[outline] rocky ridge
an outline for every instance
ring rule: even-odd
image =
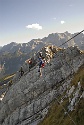
[[[3,125],[37,125],[38,122],[44,118],[48,111],[49,105],[51,102],[59,96],[61,96],[65,91],[66,93],[64,97],[64,98],[69,97],[69,102],[70,102],[68,106],[68,111],[72,111],[74,108],[74,104],[76,105],[78,102],[78,96],[79,94],[79,98],[84,98],[84,90],[80,95],[81,86],[79,81],[78,85],[77,88],[76,88],[70,84],[73,74],[73,73],[77,72],[78,68],[84,64],[84,53],[83,53],[76,47],[68,47],[70,48],[60,50],[54,54],[53,58],[51,59],[49,63],[44,66],[46,67],[42,70],[43,74],[43,75],[40,79],[38,71],[38,66],[37,66],[32,70],[23,76],[22,76],[20,80],[15,82],[10,88],[4,97],[0,104],[0,124]],[[70,96],[73,92],[74,91],[75,92],[73,98],[70,98]],[[63,99],[63,97],[61,100],[62,103]]]

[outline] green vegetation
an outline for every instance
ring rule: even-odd
[[[9,80],[7,79],[14,78],[12,77],[16,74],[12,74],[4,78],[4,80]]]
[[[73,85],[77,86],[77,84],[80,80],[81,85],[83,88],[84,90],[84,65],[82,65],[76,74],[75,73],[71,82]]]
[[[63,107],[67,110],[67,105],[69,104],[68,99],[64,100],[65,101],[61,104],[63,105],[59,104],[58,103],[56,99],[51,105],[48,113],[46,116],[38,125],[74,125],[73,121],[74,121],[76,125],[84,125],[84,98],[81,98],[80,102],[76,105],[75,110],[74,110],[71,112],[69,112],[70,117],[71,115],[72,121],[70,118],[64,110]],[[80,80],[80,82],[84,91],[84,64],[83,67],[82,65],[76,74],[74,74],[74,76],[71,82],[71,86],[72,85],[78,86],[77,85]]]
[[[4,76],[4,77],[0,79],[0,82],[6,80],[10,79],[11,77],[12,79],[15,74],[9,74],[11,75]]]
[[[4,83],[5,84],[13,78],[15,74],[11,74],[11,75],[6,76],[0,79],[0,88],[3,88],[1,87]]]
[[[68,118],[67,114],[65,114],[65,112],[63,108],[64,106],[65,108],[66,107],[68,102],[66,99],[65,102],[64,101],[62,105],[59,104],[59,102],[58,104],[56,100],[51,106],[47,115],[42,122],[37,125],[71,125],[73,125],[68,123],[72,122],[71,123],[73,122]],[[61,106],[63,105],[63,107]],[[65,124],[65,123],[66,123],[67,124]]]
[[[77,125],[84,125],[84,99],[81,99],[80,103],[77,105],[74,111],[69,113],[70,117],[71,115],[72,120],[71,120],[67,114],[65,112],[62,106],[63,105],[65,107],[66,107],[67,103],[67,100],[66,100],[62,103],[62,105],[58,104],[56,101],[52,104],[47,115],[46,116],[43,120],[44,121],[42,121],[37,125],[74,125],[73,120],[72,122],[73,119],[76,124]]]

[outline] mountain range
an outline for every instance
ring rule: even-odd
[[[53,33],[48,35],[48,37],[45,37],[41,39],[33,39],[27,43],[20,43],[12,42],[9,44],[5,45],[2,47],[0,47],[0,67],[1,65],[0,72],[1,72],[0,76],[10,74],[16,72],[24,62],[27,59],[31,57],[36,53],[43,47],[47,45],[54,45],[58,47],[61,45],[62,48],[66,48],[72,46],[77,46],[80,48],[78,49],[84,50],[84,34],[82,33],[65,44],[63,44],[64,42],[68,40],[72,37],[76,35],[77,33],[72,34],[66,31],[67,32],[61,33]]]
[[[41,39],[33,39],[27,43],[20,43],[12,42],[9,44],[5,45],[2,47],[0,47],[0,53],[7,52],[12,52],[12,53],[16,51],[18,51],[19,48],[22,52],[26,52],[28,53],[32,50],[38,51],[38,49],[39,49],[48,44],[48,45],[50,44],[58,46],[58,47],[66,41],[70,39],[72,37],[76,35],[77,33],[72,34],[66,31],[67,32],[61,33],[53,33],[48,35],[48,37],[45,37]],[[84,50],[84,34],[82,33],[80,34],[74,38],[69,42],[63,45],[62,47],[66,47],[65,48],[70,46],[74,46],[75,45],[79,47],[79,48]]]

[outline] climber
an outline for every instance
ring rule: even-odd
[[[42,75],[42,68],[44,68],[45,63],[44,62],[44,58],[42,56],[42,52],[40,52],[39,55],[38,59],[39,57],[39,68],[38,72],[40,72],[40,78]]]
[[[9,88],[13,83],[11,79],[8,83]]]
[[[32,61],[31,57],[28,61],[29,65],[29,71],[32,67]]]
[[[23,76],[24,73],[22,65],[20,70],[21,71],[19,71],[21,76]]]

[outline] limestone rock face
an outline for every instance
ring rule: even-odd
[[[70,85],[71,77],[73,74],[73,73],[77,71],[80,66],[84,64],[84,54],[80,52],[77,47],[69,47],[71,48],[66,48],[68,49],[58,51],[51,60],[50,63],[46,64],[44,68],[42,70],[42,77],[39,77],[38,66],[37,66],[28,72],[13,84],[10,88],[5,95],[3,99],[0,103],[0,125],[37,125],[37,124],[41,118],[42,119],[45,116],[48,110],[49,105],[56,97],[57,96],[61,94],[65,91],[68,90],[67,89]],[[75,103],[75,99],[78,97],[79,89],[77,89],[77,91],[74,96],[72,100],[71,98],[70,101],[69,110],[72,110],[73,106],[73,103]],[[72,86],[69,91],[67,91],[67,96],[71,96],[70,95],[74,90],[75,88]],[[81,95],[84,97],[84,91]]]

